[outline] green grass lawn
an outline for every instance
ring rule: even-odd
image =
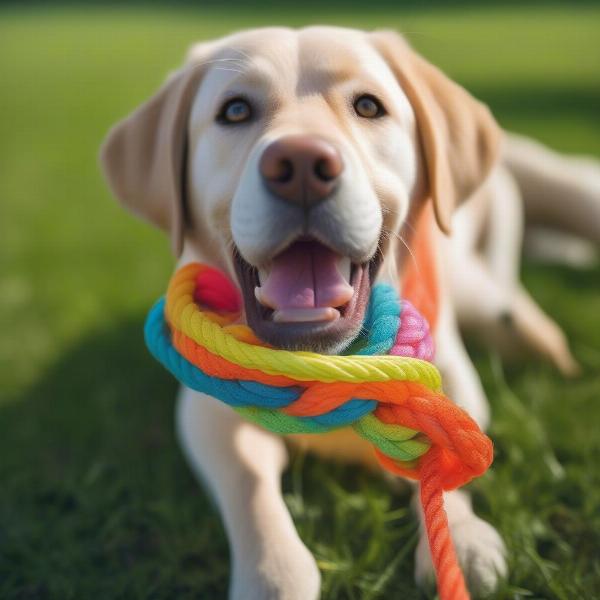
[[[492,106],[503,126],[531,134],[559,149],[600,154],[600,7],[570,5],[563,8],[508,8],[340,11],[316,14],[319,9],[283,13],[237,8],[229,13],[186,9],[0,9],[0,599],[224,598],[228,579],[228,552],[223,530],[210,502],[188,472],[173,436],[174,383],[144,350],[141,332],[145,311],[163,290],[172,266],[165,238],[129,217],[110,199],[96,167],[97,146],[109,125],[151,93],[193,40],[263,23],[300,25],[314,21],[405,30],[418,48]],[[536,297],[566,328],[585,374],[568,383],[548,367],[532,363],[507,368],[483,349],[474,354],[493,406],[497,459],[491,472],[472,485],[479,513],[497,525],[509,547],[511,575],[496,598],[600,598],[600,269],[581,271],[528,265],[523,276]],[[379,477],[351,468],[307,460],[296,459],[284,482],[286,499],[304,540],[317,556],[323,575],[324,598],[420,598],[411,578],[417,524],[407,508],[407,495],[393,494]]]

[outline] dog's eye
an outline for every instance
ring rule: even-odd
[[[222,107],[217,117],[218,121],[224,124],[238,124],[249,120],[252,115],[252,111],[249,102],[242,98],[235,98],[226,102]]]
[[[371,119],[380,117],[386,114],[383,106],[378,99],[371,95],[362,95],[357,98],[354,103],[354,108],[357,114],[361,117]]]

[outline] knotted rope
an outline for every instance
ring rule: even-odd
[[[357,433],[372,443],[381,464],[391,472],[421,481],[420,495],[440,598],[444,600],[463,600],[469,597],[450,537],[442,492],[461,486],[486,471],[493,458],[492,444],[468,415],[441,393],[441,377],[431,361],[433,348],[427,323],[409,302],[400,301],[394,289],[381,283],[373,287],[362,333],[349,349],[350,354],[334,356],[274,349],[263,344],[247,326],[236,324],[241,306],[238,291],[222,273],[204,265],[191,263],[175,273],[169,285],[166,298],[159,301],[150,312],[145,325],[146,342],[152,354],[184,385],[222,400],[247,419],[279,434],[324,432],[344,426],[352,426]]]

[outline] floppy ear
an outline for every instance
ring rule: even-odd
[[[401,36],[391,30],[371,33],[374,45],[388,63],[414,110],[421,139],[428,182],[428,190],[433,202],[437,223],[444,232],[449,233],[452,213],[458,204],[469,197],[485,179],[496,160],[499,152],[500,130],[487,107],[473,98],[467,91],[449,79],[438,69],[417,54]]]
[[[172,249],[177,256],[181,253],[183,241],[185,160],[187,123],[191,105],[203,73],[202,64],[185,67],[173,74],[154,96],[110,130],[101,148],[100,161],[105,176],[114,195],[131,211],[171,234]]]

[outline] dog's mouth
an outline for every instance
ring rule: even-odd
[[[381,262],[381,256],[379,252],[368,262],[354,263],[347,257],[340,255],[327,246],[313,239],[298,239],[273,258],[269,264],[259,269],[246,262],[239,253],[235,251],[235,264],[244,300],[247,322],[257,336],[272,345],[283,348],[324,352],[340,352],[359,332],[369,298],[371,286]]]

